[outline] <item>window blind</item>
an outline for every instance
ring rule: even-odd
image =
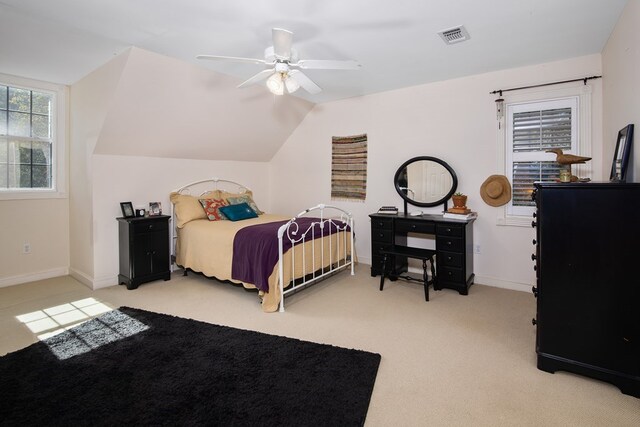
[[[512,173],[512,192],[513,206],[536,206],[531,199],[534,181],[552,181],[556,180],[562,167],[554,161],[537,161],[533,160],[521,161],[517,160],[518,153],[543,153],[547,150],[555,148],[570,150],[572,146],[572,108],[561,108],[513,113],[513,147],[514,157]]]

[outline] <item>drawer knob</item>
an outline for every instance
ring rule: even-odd
[[[531,260],[534,261],[537,259],[536,255],[534,254],[531,255]]]
[[[447,232],[451,232],[451,228],[447,228],[446,230]]]
[[[383,227],[384,225],[384,223],[383,222],[379,222],[378,225],[379,227]]]
[[[452,242],[451,241],[447,241],[447,245],[452,245]]]
[[[534,271],[537,271],[537,265],[534,265],[533,267]]]
[[[537,244],[537,240],[535,239],[533,239],[532,242],[533,245],[536,245]]]
[[[535,221],[532,221],[531,225],[534,229],[535,228],[537,224],[536,223]]]
[[[380,232],[379,237],[383,238],[381,237],[384,237],[384,235],[385,234],[381,233]]]
[[[450,276],[452,276],[452,272],[449,271],[448,274]]]
[[[536,319],[534,318],[532,318],[532,325],[534,325],[534,327],[537,323]]]
[[[537,213],[535,212],[534,211],[532,215],[534,219],[535,218],[537,217]]]
[[[532,291],[533,295],[537,298],[538,294],[538,290],[537,287],[533,286],[532,287]]]
[[[452,260],[452,257],[451,256],[447,256],[447,260],[450,261]]]

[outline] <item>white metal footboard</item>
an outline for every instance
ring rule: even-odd
[[[286,295],[350,266],[352,275],[354,275],[354,243],[353,220],[351,213],[334,206],[321,204],[303,211],[278,229],[278,246],[279,250],[278,269],[278,282],[281,294],[279,311],[284,313],[284,300]],[[283,251],[285,238],[291,243],[290,255],[291,263],[291,285],[286,289],[287,284],[284,280],[284,255]],[[316,265],[316,243],[311,244],[311,265],[307,265],[306,247],[305,242],[319,240],[318,249],[321,253],[320,265]],[[302,217],[317,217],[319,221],[315,221],[305,230],[301,230],[299,224],[296,220]],[[303,252],[301,258],[302,266],[296,269],[296,250]],[[335,238],[323,239],[333,234],[331,230],[335,230]],[[301,275],[296,278],[295,271],[302,271]],[[325,262],[325,254],[328,250],[329,259]],[[338,217],[326,215],[327,213],[340,215]],[[319,236],[317,233],[315,225],[319,225]],[[337,240],[334,248],[333,240]],[[342,246],[339,244],[342,238]]]

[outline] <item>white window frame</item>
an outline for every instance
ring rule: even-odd
[[[0,85],[46,93],[53,95],[54,103],[51,122],[52,156],[51,162],[52,172],[52,187],[47,189],[35,188],[22,188],[0,189],[0,200],[40,199],[57,198],[66,198],[68,193],[66,164],[68,101],[68,87],[66,86],[14,76],[0,74]]]
[[[498,124],[498,160],[501,172],[512,182],[512,168],[514,157],[512,146],[511,124],[514,112],[533,110],[542,104],[546,104],[545,109],[560,105],[565,106],[572,103],[572,150],[567,152],[573,154],[590,157],[592,148],[591,137],[591,86],[580,84],[581,85],[555,89],[529,90],[529,91],[503,95],[505,102],[504,108],[505,114]],[[536,208],[513,206],[511,201],[501,209],[497,218],[497,225],[523,226],[530,227],[533,213]],[[555,160],[555,154],[549,153],[517,153],[514,159],[524,161],[529,160]],[[591,178],[592,174],[592,166],[588,163],[584,165],[572,165],[572,171],[574,175]]]

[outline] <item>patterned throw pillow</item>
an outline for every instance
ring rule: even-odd
[[[258,215],[265,214],[258,207],[250,195],[241,195],[243,196],[231,197],[227,197],[227,201],[229,205],[234,205],[243,203],[247,203]]]
[[[220,212],[220,208],[228,205],[227,201],[223,199],[198,199],[204,209],[207,216],[210,221],[224,220],[228,219]]]

